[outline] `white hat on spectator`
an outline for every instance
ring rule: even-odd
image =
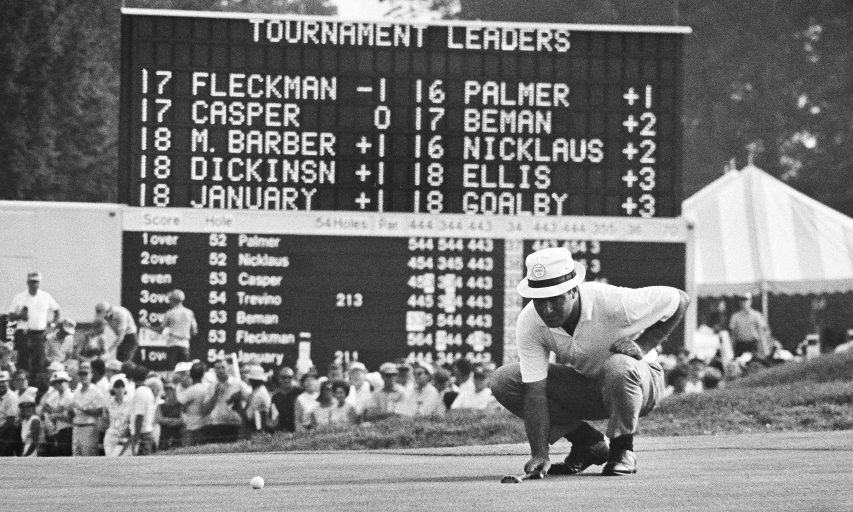
[[[10,373],[7,371],[0,371],[0,382],[8,382],[10,379]]]
[[[65,332],[69,334],[75,334],[76,330],[76,321],[69,318],[65,318],[62,322],[62,327]]]
[[[36,394],[37,388],[30,387],[21,394],[18,401],[19,406],[30,405],[35,405],[36,401]]]
[[[58,361],[52,361],[49,365],[47,369],[52,372],[65,371],[66,369],[65,365],[62,363]]]
[[[265,382],[267,381],[267,377],[266,373],[261,366],[256,365],[249,368],[249,372],[247,377],[249,381],[254,380]]]
[[[379,369],[379,374],[387,375],[394,374],[394,375],[398,374],[398,369],[397,365],[391,362],[386,362],[381,365]]]
[[[110,359],[105,363],[105,367],[107,370],[119,372],[122,370],[122,362],[116,359]]]
[[[67,371],[55,371],[52,375],[50,381],[52,383],[61,381],[70,382],[71,379]]]
[[[348,370],[349,372],[358,371],[362,371],[366,373],[368,371],[367,370],[366,366],[362,363],[358,361],[353,361],[355,362],[350,363]]]
[[[115,387],[116,382],[122,382],[124,387],[127,388],[129,387],[127,378],[122,374],[117,374],[113,376],[109,379],[110,387],[111,388]]]
[[[186,361],[188,362],[178,362],[175,367],[174,371],[175,373],[182,372],[189,372],[193,365],[193,364],[194,363]]]

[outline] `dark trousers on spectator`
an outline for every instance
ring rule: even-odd
[[[241,428],[241,424],[220,424],[218,425],[209,425],[203,428],[204,434],[205,443],[232,443],[238,441],[240,436]]]
[[[64,457],[71,457],[72,455],[73,427],[69,427],[58,431],[53,436],[47,436],[46,441],[43,446],[42,452],[45,456]]]
[[[31,381],[41,388],[42,383],[36,376],[40,377],[45,370],[45,365],[46,358],[45,353],[46,335],[45,331],[19,331],[15,331],[14,341],[16,350],[18,354],[18,367],[29,371],[32,376]]]
[[[189,348],[181,346],[169,346],[168,349],[168,368],[174,368],[177,363],[181,362],[185,362],[190,360]]]
[[[136,444],[134,455],[141,456],[151,455],[157,451],[157,447],[153,435],[150,433],[145,433],[140,435],[138,440]]]
[[[117,349],[117,359],[122,362],[132,362],[138,348],[138,341],[137,334],[132,333],[126,335],[121,342]]]
[[[18,455],[16,451],[20,441],[20,428],[16,430],[14,424],[8,424],[1,428],[0,429],[0,457],[10,457]]]

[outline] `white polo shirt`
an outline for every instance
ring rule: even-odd
[[[635,340],[648,328],[657,322],[667,320],[677,311],[680,301],[679,290],[670,287],[658,286],[635,289],[619,287],[595,282],[585,282],[578,286],[581,302],[580,318],[574,332],[570,335],[562,327],[548,328],[534,308],[533,301],[527,304],[518,317],[516,335],[522,381],[526,383],[540,381],[547,378],[550,352],[556,354],[556,363],[570,366],[589,379],[597,377],[605,360],[611,355],[609,348],[614,341],[625,338]],[[654,360],[657,352],[651,351],[644,360]]]
[[[30,295],[29,291],[25,291],[18,294],[14,297],[10,308],[10,312],[19,313],[23,307],[27,306],[27,320],[18,320],[17,325],[17,330],[38,331],[46,330],[48,324],[52,319],[53,312],[60,309],[59,305],[51,295],[43,290],[39,289],[35,295]]]

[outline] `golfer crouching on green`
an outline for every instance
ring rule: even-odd
[[[520,362],[501,367],[492,375],[492,392],[501,404],[524,421],[526,433],[531,449],[531,457],[524,467],[525,473],[577,474],[590,466],[605,464],[602,475],[626,475],[636,473],[636,457],[633,450],[633,439],[638,427],[638,418],[649,413],[661,398],[665,387],[663,369],[656,362],[657,346],[665,340],[682,318],[689,303],[688,294],[675,288],[660,286],[632,289],[594,282],[584,282],[586,268],[573,260],[571,253],[565,248],[547,248],[529,255],[526,260],[527,277],[516,287],[521,296],[533,300],[522,309],[517,322],[516,339]],[[564,437],[573,445],[564,463],[550,464],[549,445]],[[610,445],[603,434],[583,420],[609,420],[606,432]],[[552,351],[556,356],[556,364],[548,361]]]

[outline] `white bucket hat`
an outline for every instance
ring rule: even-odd
[[[563,294],[577,286],[585,279],[586,269],[582,264],[573,261],[570,251],[564,248],[546,248],[531,254],[526,259],[527,276],[517,286],[518,293],[524,298],[548,298]]]

